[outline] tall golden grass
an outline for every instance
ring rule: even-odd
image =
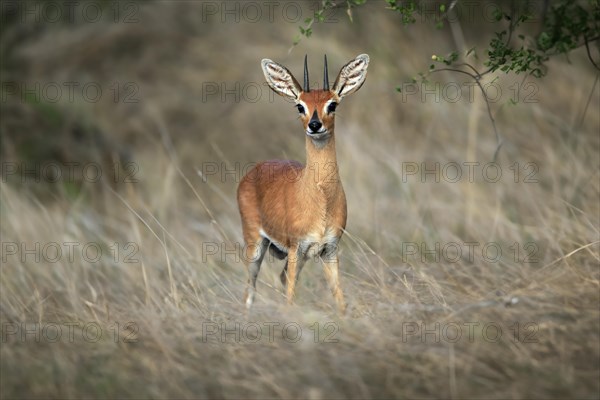
[[[288,53],[299,23],[275,13],[273,23],[264,16],[258,22],[207,13],[206,2],[151,2],[134,7],[136,23],[116,23],[109,16],[95,23],[79,19],[72,24],[28,21],[11,25],[3,32],[3,50],[17,66],[4,63],[3,82],[17,82],[27,88],[54,82],[98,83],[104,94],[94,103],[77,90],[72,101],[64,95],[55,103],[12,95],[3,87],[1,128],[3,173],[0,208],[2,243],[0,318],[2,323],[1,398],[571,398],[600,397],[599,226],[600,123],[598,77],[582,49],[550,62],[548,77],[538,80],[502,75],[497,82],[503,94],[491,105],[503,140],[496,167],[488,167],[498,144],[478,91],[470,101],[463,77],[441,73],[430,78],[441,86],[426,96],[393,90],[417,71],[426,70],[432,54],[446,54],[454,45],[449,30],[437,31],[425,23],[406,27],[378,2],[354,13],[352,24],[340,10]],[[341,249],[342,285],[350,306],[347,316],[338,316],[318,262],[308,263],[301,277],[295,306],[286,306],[279,278],[282,262],[268,260],[262,266],[254,309],[248,314],[241,301],[246,279],[235,190],[242,173],[250,163],[271,158],[304,159],[304,136],[292,105],[268,93],[259,67],[261,57],[279,61],[299,75],[306,52],[316,84],[325,51],[333,72],[358,53],[367,52],[372,59],[365,87],[339,107],[336,132],[339,165],[350,211]],[[464,31],[469,45],[481,45],[496,26],[479,22],[478,31]],[[99,181],[89,178],[88,162],[103,173]],[[516,107],[508,104],[515,94],[515,84],[522,84]],[[457,84],[462,88],[460,101],[449,101]],[[58,179],[47,166],[53,163],[64,169]],[[73,179],[66,176],[68,162],[73,162]],[[309,3],[298,3],[307,14]],[[123,102],[128,94],[138,102]]]

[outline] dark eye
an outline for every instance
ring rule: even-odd
[[[305,114],[305,110],[303,106],[301,104],[297,104],[296,106],[298,110],[299,113],[301,114]]]
[[[337,105],[337,103],[336,102],[332,102],[328,105],[327,110],[328,111],[326,112],[331,113],[335,112]]]

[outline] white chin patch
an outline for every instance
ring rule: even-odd
[[[326,130],[325,132],[319,133],[306,132],[306,135],[310,138],[317,142],[324,141],[324,139],[327,139],[329,135]]]

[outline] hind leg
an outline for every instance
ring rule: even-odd
[[[265,254],[269,242],[265,239],[261,238],[253,244],[246,246],[246,258],[248,274],[248,281],[244,301],[248,309],[252,306],[256,290],[256,282],[260,269],[261,264]]]
[[[298,260],[296,264],[295,281],[296,282],[298,281],[300,273],[306,261],[306,255],[307,249],[299,245],[296,254]],[[283,286],[286,287],[288,282],[288,267],[290,259],[288,257],[285,264],[283,269],[280,275],[280,280]]]
[[[292,305],[295,294],[296,285],[301,271],[306,261],[307,261],[305,252],[303,248],[297,244],[291,246],[286,263],[282,272],[280,278],[286,290],[287,303]]]
[[[280,280],[283,286],[285,287],[287,283],[287,273],[288,263],[287,258],[283,269],[280,275]]]
[[[288,261],[286,258],[286,262],[282,271],[280,275],[280,280],[283,286],[286,287],[287,283],[288,269]],[[297,265],[296,280],[296,282],[299,278],[300,273],[304,265],[304,262],[299,262]]]

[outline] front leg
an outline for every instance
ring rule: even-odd
[[[339,314],[344,314],[346,310],[346,305],[340,283],[338,270],[339,262],[337,251],[337,244],[330,244],[332,245],[327,245],[322,254],[323,264],[325,275],[338,307]]]
[[[288,254],[288,259],[286,265],[286,267],[282,273],[282,279],[284,273],[286,273],[287,279],[286,289],[287,299],[288,304],[292,304],[295,293],[295,288],[298,278],[300,272],[306,260],[305,259],[304,254],[301,253],[299,244],[294,244],[296,245],[291,246]]]

